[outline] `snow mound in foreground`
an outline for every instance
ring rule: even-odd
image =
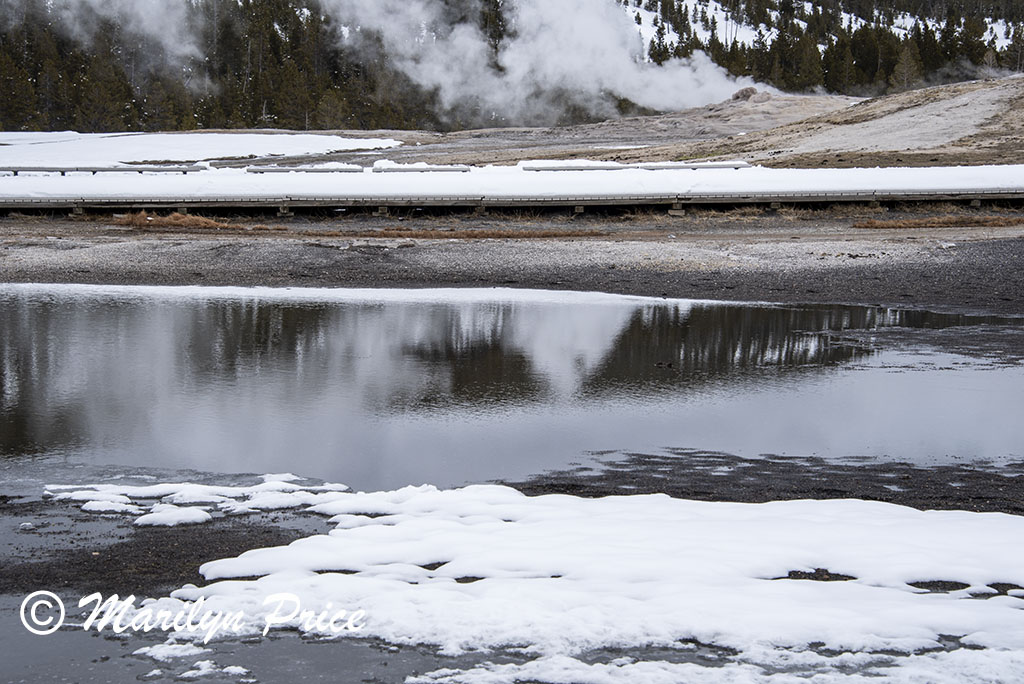
[[[245,634],[263,631],[267,595],[293,593],[306,611],[364,610],[367,617],[361,634],[399,644],[429,644],[446,654],[510,648],[535,659],[519,664],[486,664],[470,670],[439,670],[413,680],[420,682],[796,681],[812,674],[827,682],[845,672],[890,676],[898,670],[901,681],[972,680],[963,673],[985,674],[985,681],[1009,681],[1024,665],[1024,590],[1009,588],[999,593],[990,585],[1024,585],[1023,518],[1006,514],[916,510],[891,504],[855,500],[795,501],[749,504],[677,500],[661,494],[586,499],[561,495],[530,497],[504,486],[473,486],[450,491],[426,486],[371,493],[328,492],[304,510],[330,517],[335,529],[280,547],[258,549],[203,565],[200,573],[214,583],[202,588],[189,585],[147,607],[179,611],[184,603],[204,597],[206,609],[245,613]],[[709,645],[723,655],[714,667],[682,658],[695,643]],[[627,657],[592,663],[586,655],[602,649],[627,649]],[[644,648],[681,653],[682,662],[643,659]],[[142,491],[180,499],[182,485],[155,485]],[[963,589],[931,591],[910,584],[935,581],[957,582]],[[131,498],[140,494],[111,484],[101,493]],[[299,617],[285,627],[305,629]]]

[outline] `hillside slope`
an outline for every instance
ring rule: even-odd
[[[491,129],[441,134],[388,131],[382,133],[411,144],[388,152],[388,158],[436,163],[507,164],[526,159],[552,159],[587,158],[627,162],[705,159],[740,159],[772,167],[930,166],[1020,163],[1024,140],[1024,76],[932,87],[864,100],[840,96],[795,96],[765,93],[665,115],[620,119],[594,124],[552,128]],[[365,162],[367,156],[337,156],[337,160]]]
[[[733,100],[668,114],[617,119],[598,123],[562,127],[481,129],[443,134],[438,133],[395,131],[377,132],[407,143],[404,147],[389,150],[386,156],[390,159],[433,163],[510,164],[529,159],[599,158],[604,159],[668,159],[682,143],[715,144],[719,141],[843,110],[859,100],[852,97],[823,95],[811,96],[771,95],[762,92],[755,98]],[[367,155],[333,155],[332,160],[365,164]],[[356,131],[344,131],[348,135],[355,135]]]
[[[1020,163],[1024,139],[1024,77],[1014,77],[933,87],[865,100],[847,108],[745,136],[732,136],[714,141],[665,146],[645,151],[654,158],[739,158],[769,166],[810,167],[966,165]]]

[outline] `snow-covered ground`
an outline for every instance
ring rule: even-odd
[[[653,170],[596,164],[591,170],[531,170],[538,162],[523,162],[513,167],[474,167],[469,172],[375,173],[293,173],[253,174],[241,169],[211,169],[189,174],[81,174],[27,173],[0,178],[0,203],[29,200],[75,202],[122,200],[135,201],[264,201],[273,202],[304,201],[416,199],[424,200],[454,198],[491,201],[565,198],[578,201],[631,198],[722,195],[793,194],[996,192],[1024,192],[1024,165],[959,167],[820,169],[716,168],[685,169],[663,168]],[[395,169],[389,161],[376,162],[382,168]]]
[[[378,157],[401,143],[385,138],[347,138],[334,135],[259,132],[239,133],[86,134],[62,133],[0,133],[0,204],[125,202],[257,202],[280,203],[409,200],[528,201],[532,198],[583,202],[716,195],[886,193],[893,194],[995,191],[1022,191],[1024,166],[854,169],[674,168],[670,163],[657,168],[582,160],[522,161],[516,166],[467,167],[400,163],[379,157],[370,169],[323,159],[326,153],[372,149]],[[941,147],[977,132],[1005,109],[1017,91],[1015,78],[1004,86],[967,93],[833,130],[815,131],[781,144],[792,154],[850,149],[900,152]],[[199,163],[201,170],[187,174],[127,172],[138,162]],[[261,158],[260,166],[248,169],[278,173],[250,173],[236,165],[226,169],[206,160]],[[125,173],[25,171],[24,168],[126,168]],[[303,164],[292,173],[265,163],[272,156],[285,156],[290,164]]]
[[[1024,669],[1024,589],[996,595],[992,583],[1024,585],[1024,518],[1004,514],[917,510],[884,503],[852,500],[775,502],[762,504],[695,502],[655,494],[587,499],[561,495],[527,497],[508,487],[485,485],[445,491],[428,486],[355,494],[340,485],[306,486],[291,474],[265,476],[252,486],[214,487],[183,483],[135,486],[112,484],[49,488],[64,499],[172,507],[195,514],[217,509],[230,513],[291,507],[328,517],[333,529],[281,547],[254,550],[201,566],[208,587],[187,586],[147,606],[177,612],[185,602],[205,597],[207,610],[244,611],[244,634],[262,632],[265,618],[264,597],[280,592],[297,595],[304,610],[363,609],[367,616],[363,634],[397,644],[427,644],[447,654],[478,650],[514,650],[527,663],[482,665],[469,670],[441,670],[412,679],[417,682],[804,682],[865,681],[926,682],[1013,682]],[[820,567],[853,578],[841,582],[786,578],[791,571],[811,572]],[[961,582],[964,589],[932,594],[909,583],[935,580]],[[695,641],[718,649],[712,665],[697,658]],[[287,626],[301,629],[299,617]]]
[[[0,132],[0,165],[75,167],[80,166],[116,166],[127,163],[152,162],[194,162],[230,158],[247,157],[319,155],[332,152],[391,148],[400,144],[395,140],[375,138],[348,138],[335,135],[298,134],[276,132],[270,133],[210,133],[206,132],[85,134],[66,131],[47,133]]]

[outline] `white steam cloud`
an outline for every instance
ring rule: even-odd
[[[46,5],[56,18],[61,29],[83,43],[88,43],[101,29],[101,20],[111,20],[127,31],[147,38],[152,45],[162,48],[164,59],[174,64],[179,64],[187,58],[198,55],[198,49],[188,21],[189,0],[47,0]],[[25,20],[30,3],[13,0],[3,0],[0,5],[9,23],[19,23]]]
[[[391,65],[428,90],[436,92],[443,112],[452,112],[477,122],[552,124],[571,106],[598,117],[616,116],[616,98],[625,98],[640,106],[665,112],[725,100],[739,88],[755,84],[749,78],[734,79],[702,53],[656,66],[644,60],[647,48],[632,17],[616,0],[502,0],[508,31],[495,54],[479,24],[481,0],[461,0],[462,19],[453,19],[452,1],[438,0],[321,0],[322,12],[341,26],[350,47],[381,45]],[[139,55],[157,65],[180,67],[191,58],[202,57],[189,17],[194,21],[201,15],[191,11],[200,0],[47,0],[64,28],[87,43],[100,29],[100,19],[112,19],[130,33],[146,37],[151,47]],[[0,21],[19,22],[18,14],[29,4],[21,0],[0,0]]]
[[[646,48],[632,19],[615,0],[505,0],[503,6],[510,32],[493,60],[489,43],[475,21],[479,6],[466,23],[447,24],[443,0],[326,0],[325,11],[359,32],[378,34],[393,65],[424,87],[437,90],[442,106],[449,108],[470,104],[506,120],[527,121],[543,118],[555,95],[566,96],[596,114],[614,114],[611,96],[624,97],[643,107],[666,111],[698,106],[726,99],[739,88],[755,84],[749,79],[734,79],[702,53],[658,66],[643,61]]]

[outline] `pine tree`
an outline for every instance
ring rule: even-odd
[[[854,63],[849,39],[843,32],[837,41],[829,44],[823,56],[824,84],[829,91],[837,93],[848,93],[853,85],[854,71]]]
[[[1017,72],[1024,71],[1024,29],[1020,26],[1015,26],[1011,34],[1011,43],[1006,47],[1002,56],[1002,63],[1008,68]]]
[[[924,73],[933,73],[942,67],[945,62],[939,42],[932,28],[928,24],[921,28],[920,24],[916,24],[912,36],[917,43]]]
[[[879,65],[879,50],[875,32],[871,28],[864,26],[855,31],[852,37],[850,46],[855,68],[855,80],[857,84],[870,84],[875,80]]]
[[[667,61],[671,56],[671,52],[666,42],[666,31],[664,23],[659,22],[656,31],[655,36],[651,41],[649,46],[648,55],[652,62],[660,65]]]
[[[875,32],[878,49],[878,70],[876,74],[876,91],[883,92],[887,87],[891,76],[899,59],[901,47],[900,41],[891,30],[876,28]]]
[[[35,89],[28,72],[16,64],[4,50],[0,50],[0,130],[30,130],[35,128],[36,96]]]
[[[196,118],[193,112],[192,98],[180,80],[168,77],[153,78],[146,88],[147,95],[142,106],[142,116],[145,129],[158,131],[189,130],[196,127]]]
[[[754,79],[763,82],[769,80],[772,64],[772,60],[769,54],[769,47],[763,32],[759,29],[751,50],[751,72]]]
[[[960,55],[966,58],[976,65],[982,64],[988,47],[984,40],[986,28],[985,24],[977,18],[969,17],[964,20],[961,30],[958,35],[958,48]]]
[[[272,103],[272,108],[276,116],[275,123],[278,127],[295,130],[306,130],[310,128],[314,104],[309,89],[306,85],[307,80],[294,61],[289,59],[277,70],[274,79],[275,85]]]
[[[90,59],[84,77],[79,84],[78,91],[79,96],[75,108],[75,128],[80,131],[93,132],[111,132],[136,129],[137,117],[133,94],[124,71],[116,61],[113,45],[105,38],[101,38],[97,41],[100,47]]]
[[[921,80],[922,72],[922,64],[916,41],[909,39],[904,42],[899,59],[889,80],[891,89],[896,92],[912,89]]]
[[[480,10],[480,26],[487,38],[492,54],[492,61],[496,61],[497,56],[501,42],[504,40],[507,30],[506,20],[501,5],[501,0],[483,0]]]
[[[795,72],[791,80],[791,87],[797,90],[806,91],[822,85],[823,81],[823,73],[821,55],[815,40],[809,33],[805,33],[800,39],[795,47],[796,57]]]
[[[352,109],[347,101],[340,91],[333,89],[325,93],[318,104],[313,117],[315,127],[319,129],[338,129],[351,128]]]
[[[959,30],[961,19],[952,6],[948,11],[945,23],[939,34],[939,42],[945,61],[950,62],[956,62],[960,56],[960,49]]]
[[[788,30],[780,30],[779,34],[769,49],[769,56],[771,63],[769,78],[770,82],[780,88],[785,89],[792,88],[798,56],[796,52],[796,45],[790,37],[796,33],[796,26],[792,25]]]

